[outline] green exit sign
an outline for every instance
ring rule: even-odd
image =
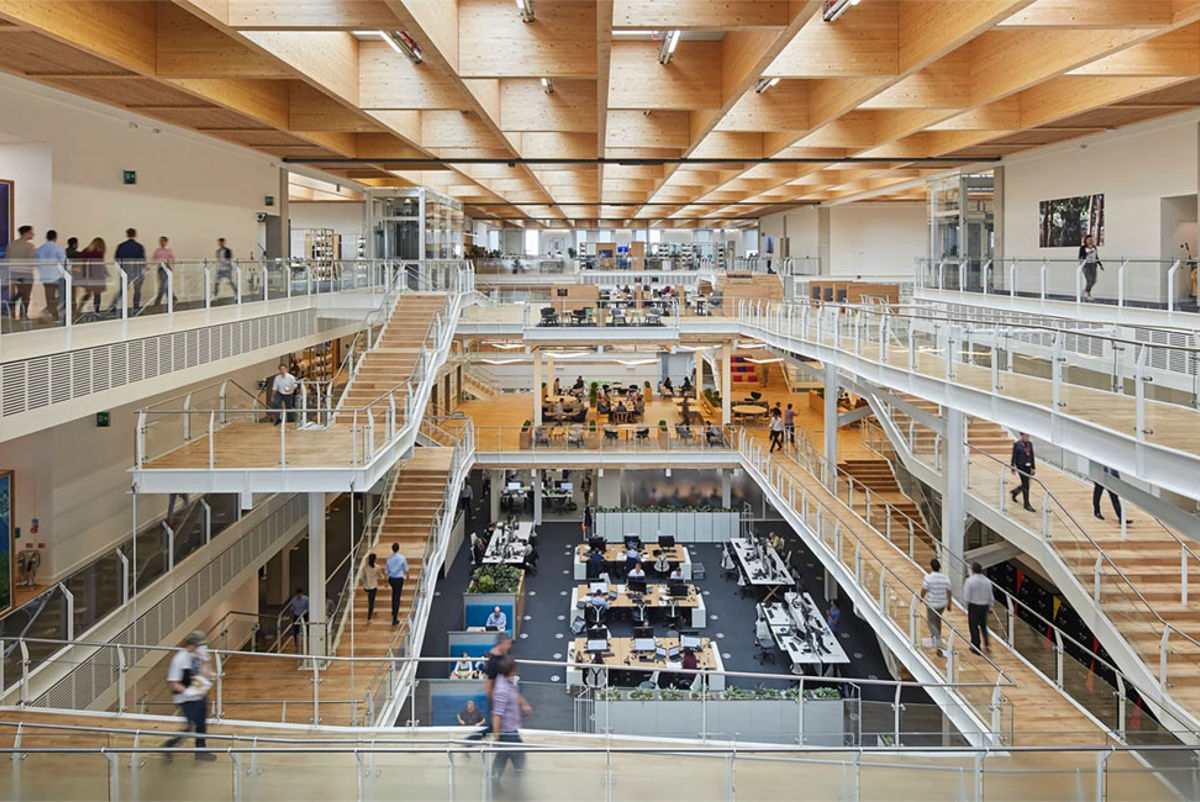
[[[98,412],[96,415],[96,425],[99,427],[110,427],[110,413],[106,411],[104,412]]]
[[[275,200],[274,196],[270,195],[266,195],[264,198],[264,205],[269,207],[274,206]]]
[[[134,185],[137,181],[137,175],[135,170],[125,170],[123,173],[123,183],[127,185]]]

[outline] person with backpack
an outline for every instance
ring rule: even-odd
[[[181,733],[163,744],[167,748],[174,748],[186,737],[183,733],[194,732],[196,750],[206,749],[207,694],[215,675],[208,663],[208,651],[204,644],[204,633],[194,630],[186,638],[183,646],[173,655],[167,674],[167,680],[173,694],[173,699],[187,723]],[[197,761],[216,761],[216,756],[207,752],[199,751],[194,756]],[[167,753],[167,760],[173,759],[173,754]]]

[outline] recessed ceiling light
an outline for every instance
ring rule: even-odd
[[[761,94],[765,92],[779,83],[780,77],[776,76],[776,77],[767,78],[767,77],[760,78],[756,84],[755,89],[756,93]]]

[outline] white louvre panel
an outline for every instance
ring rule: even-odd
[[[315,311],[303,310],[263,318],[234,322],[202,329],[184,331],[7,363],[0,366],[0,417],[8,417],[175,372],[179,372],[251,351],[268,348],[318,331]]]
[[[266,558],[268,551],[284,533],[307,518],[307,498],[302,494],[295,494],[262,521],[159,602],[139,616],[137,620],[112,639],[111,643],[158,645],[206,600],[216,595],[247,567]],[[35,707],[67,709],[85,709],[114,685],[118,678],[116,649],[100,648],[84,659],[65,676],[29,704]],[[132,664],[149,654],[145,648],[129,648],[126,655],[127,663]]]

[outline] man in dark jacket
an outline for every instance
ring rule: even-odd
[[[115,252],[115,258],[119,267],[126,273],[128,286],[132,289],[132,311],[136,314],[141,307],[141,293],[144,280],[144,271],[146,255],[144,247],[136,239],[137,233],[135,229],[130,228],[126,230],[127,239],[118,245]],[[118,292],[108,311],[115,312],[124,301],[124,291],[122,287]]]
[[[1034,447],[1027,433],[1021,432],[1018,440],[1013,445],[1010,464],[1014,472],[1020,476],[1020,485],[1012,490],[1010,495],[1015,504],[1018,494],[1023,495],[1024,509],[1031,512],[1036,511],[1030,503],[1029,497],[1031,478],[1035,473],[1035,464]]]

